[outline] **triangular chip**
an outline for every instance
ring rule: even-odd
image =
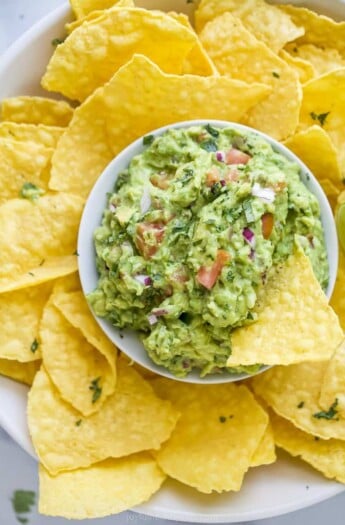
[[[30,386],[32,385],[34,378],[39,369],[41,365],[41,361],[24,362],[25,363],[7,359],[0,359],[0,375],[5,376]]]
[[[345,338],[341,345],[336,350],[325,371],[322,382],[319,403],[324,410],[328,410],[329,406],[331,406],[335,399],[337,400],[337,409],[339,416],[345,419]]]
[[[314,76],[319,76],[338,68],[345,67],[345,60],[341,55],[337,49],[326,47],[319,47],[312,44],[307,44],[297,45],[295,43],[287,45],[287,48],[293,59],[302,59],[311,65],[314,70],[315,74]]]
[[[343,330],[345,331],[345,292],[344,294],[345,286],[345,254],[341,249],[339,252],[339,260],[337,276],[334,290],[331,299],[330,304],[337,314],[341,325]]]
[[[8,121],[20,123],[37,124],[42,124],[50,126],[67,126],[71,119],[73,114],[73,108],[66,102],[40,97],[21,96],[12,98],[2,99],[1,106],[0,116],[3,121]]]
[[[239,17],[247,29],[257,38],[261,40],[275,52],[278,52],[286,43],[295,39],[304,34],[304,29],[294,24],[290,17],[281,11],[275,6],[270,5],[263,0],[202,0],[199,5],[194,16],[198,33],[204,27],[206,23],[220,15],[229,12],[237,17]]]
[[[49,91],[57,91],[72,99],[84,100],[98,87],[107,82],[120,67],[130,60],[135,53],[142,53],[153,61],[166,72],[179,74],[182,70],[182,65],[187,55],[197,41],[197,37],[193,32],[176,21],[166,13],[135,8],[115,8],[107,10],[98,18],[85,24],[74,30],[64,42],[58,46],[48,65],[47,70],[42,79],[42,86]]]
[[[273,429],[275,442],[277,446],[285,450],[294,457],[298,456],[316,469],[324,474],[327,478],[334,479],[345,484],[345,441],[334,439],[323,440],[298,429],[290,422],[272,413],[271,422]]]
[[[101,517],[122,512],[148,500],[159,489],[165,478],[163,474],[152,457],[144,453],[139,453],[128,457],[117,459],[108,459],[87,468],[60,473],[56,476],[52,476],[41,464],[39,472],[40,487],[39,512],[44,515],[64,517],[70,519],[85,519]]]
[[[295,70],[301,83],[304,84],[315,76],[315,71],[312,65],[307,61],[302,59],[297,56],[293,56],[283,49],[279,53],[279,57],[285,61],[291,68]]]
[[[95,11],[101,11],[110,8],[114,6],[120,7],[134,7],[134,3],[133,0],[70,0],[71,7],[77,19],[80,19],[87,16],[91,13]]]
[[[252,379],[252,383],[255,393],[259,396],[279,415],[290,421],[297,427],[306,432],[325,439],[335,438],[345,440],[345,420],[339,418],[338,409],[338,401],[335,397],[325,411],[319,404],[319,399],[323,378],[327,368],[327,362],[311,362],[294,365],[274,367]]]
[[[260,82],[272,87],[272,92],[267,98],[252,109],[244,120],[249,126],[259,129],[279,140],[284,139],[295,131],[298,123],[302,94],[297,74],[291,67],[248,31],[239,19],[229,13],[225,13],[207,24],[200,34],[200,40],[213,61],[220,74],[248,82]]]
[[[88,466],[109,457],[120,457],[141,451],[159,448],[162,442],[168,439],[178,419],[178,412],[171,406],[170,402],[159,399],[154,393],[151,386],[131,367],[118,359],[118,375],[115,393],[106,400],[100,411],[86,418],[81,417],[75,409],[63,401],[43,368],[37,375],[29,395],[28,412],[30,433],[38,456],[50,473],[55,474],[63,470],[70,470]]]
[[[103,88],[99,88],[86,102],[76,109],[74,118],[69,128],[60,140],[52,161],[51,189],[70,192],[86,196],[103,170],[113,157],[135,139],[158,127],[174,122],[192,119],[207,119],[216,118],[229,121],[237,121],[255,104],[261,100],[270,92],[270,88],[258,83],[251,84],[223,77],[205,77],[190,75],[169,75],[164,73],[154,64],[143,56],[135,56],[132,60],[117,72],[109,83]],[[97,148],[92,147],[97,142]]]
[[[255,467],[274,463],[276,460],[275,445],[273,433],[272,428],[269,423],[254,454],[251,460],[250,467]]]
[[[181,412],[181,416],[171,437],[156,454],[158,464],[166,474],[205,493],[239,490],[245,473],[251,465],[252,458],[260,443],[268,424],[268,416],[245,386],[238,386],[233,383],[222,385],[201,385],[187,384],[164,379],[158,379],[151,382],[159,396],[172,402],[173,406]]]
[[[50,126],[42,124],[34,125],[36,124],[22,124],[14,122],[0,122],[0,138],[9,139],[16,141],[31,141],[46,147],[47,148],[55,148],[59,139],[64,131],[64,127]]]
[[[264,288],[258,307],[258,320],[252,324],[236,329],[232,332],[232,353],[227,361],[227,366],[248,365],[262,363],[267,365],[288,364],[311,360],[318,361],[329,359],[344,336],[336,315],[328,303],[327,298],[321,288],[314,274],[308,258],[301,251],[297,251],[270,280]]]

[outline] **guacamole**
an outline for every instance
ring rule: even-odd
[[[197,368],[202,376],[216,372],[255,371],[257,367],[234,369],[226,369],[227,358],[231,353],[231,330],[256,321],[255,307],[258,293],[265,284],[270,273],[292,253],[296,244],[302,248],[310,259],[315,273],[322,287],[326,288],[328,280],[328,264],[318,202],[300,180],[299,167],[272,149],[269,143],[253,133],[241,133],[230,127],[221,130],[207,125],[167,131],[159,137],[148,136],[144,138],[145,150],[132,159],[127,169],[119,174],[113,193],[109,195],[101,226],[95,232],[94,237],[99,276],[98,287],[87,297],[96,315],[107,319],[118,328],[131,328],[140,332],[145,349],[152,360],[171,371],[175,376],[182,377]]]

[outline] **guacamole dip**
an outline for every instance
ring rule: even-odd
[[[154,362],[170,370],[175,376],[182,377],[195,368],[202,376],[214,372],[254,371],[253,367],[227,370],[226,363],[231,351],[231,329],[256,321],[255,308],[258,291],[265,286],[268,275],[292,253],[296,244],[302,248],[310,259],[321,286],[326,288],[328,279],[328,265],[318,202],[299,179],[299,167],[274,150],[267,142],[253,133],[240,133],[231,128],[219,129],[208,125],[179,129],[172,129],[157,138],[150,136],[144,138],[145,150],[131,160],[127,170],[119,174],[113,193],[109,197],[101,225],[94,234],[99,280],[97,288],[88,297],[95,313],[120,328],[131,328],[139,331],[145,348]]]

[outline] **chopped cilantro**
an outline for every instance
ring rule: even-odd
[[[56,37],[57,38],[52,39],[51,43],[53,47],[56,47],[64,42],[65,39],[60,38]]]
[[[155,138],[154,135],[148,135],[143,137],[143,144],[144,146],[148,146],[152,144]]]
[[[194,173],[193,169],[187,168],[186,167],[183,171],[183,173],[182,177],[178,179],[182,184],[183,185],[187,184],[194,176]]]
[[[312,119],[319,122],[321,126],[322,127],[323,127],[327,118],[330,113],[331,112],[328,112],[317,114],[315,112],[311,112],[310,115]]]
[[[220,415],[219,420],[221,423],[225,423],[226,421],[226,417],[225,416],[221,416]]]
[[[191,4],[195,1],[193,0],[186,0],[187,5],[188,4]]]
[[[39,266],[41,266],[45,263],[45,259],[42,259],[40,263],[39,262]]]
[[[300,409],[304,407],[304,401],[302,401],[297,405],[297,409],[298,408]]]
[[[335,417],[338,412],[336,408],[338,404],[338,399],[336,398],[334,402],[327,411],[321,411],[314,414],[312,415],[317,419],[335,420],[339,419]]]
[[[28,275],[32,276],[36,275],[32,272],[28,272]]]
[[[36,338],[35,338],[30,347],[31,352],[35,353],[37,350],[39,346],[39,343]]]
[[[280,75],[275,71],[272,72],[273,77],[278,78],[280,78]]]
[[[73,251],[73,255],[78,256],[79,256],[79,254],[77,250],[76,249],[74,253]]]
[[[32,491],[20,490],[15,490],[11,499],[13,509],[16,514],[21,514],[30,512],[33,505],[35,505],[36,494]]]
[[[214,137],[218,137],[219,135],[219,131],[211,126],[212,125],[208,124],[205,127],[206,131],[212,136]]]
[[[321,440],[320,439],[320,437],[316,436],[314,436],[314,440],[317,441]]]
[[[24,525],[27,523],[28,523],[28,518],[25,517],[17,516],[17,520]]]
[[[210,140],[206,140],[200,143],[200,147],[206,151],[209,152],[213,152],[217,151],[218,148],[216,143],[213,140],[209,139]]]
[[[92,398],[92,403],[95,403],[100,397],[102,392],[102,388],[99,386],[99,382],[101,378],[101,377],[95,378],[97,379],[92,380],[90,385],[89,388],[93,393]]]
[[[296,46],[293,48],[293,52],[298,53],[298,49]]]
[[[82,419],[80,419],[76,421],[75,425],[78,427],[81,425],[82,421]]]
[[[253,211],[251,203],[249,200],[244,200],[242,204],[243,210],[244,211],[247,222],[250,223],[255,221],[255,217]]]
[[[25,182],[22,187],[19,193],[20,197],[34,201],[36,200],[45,193],[45,191],[34,184],[30,182]]]

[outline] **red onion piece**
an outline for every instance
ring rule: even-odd
[[[151,278],[147,275],[142,274],[137,274],[139,275],[135,275],[134,279],[135,278],[138,282],[144,286],[149,286],[153,283],[152,282]]]
[[[215,153],[217,161],[221,162],[225,162],[225,153],[222,151],[218,151]]]
[[[143,193],[140,203],[141,213],[144,214],[150,209],[151,205],[151,199],[149,190],[145,186]]]
[[[275,198],[275,193],[273,189],[268,187],[269,188],[264,188],[259,185],[261,184],[256,183],[255,182],[251,192],[252,195],[259,198],[263,201],[269,203],[270,203],[274,202]]]
[[[153,325],[157,323],[158,321],[157,317],[155,315],[151,314],[148,317],[149,324],[152,326]]]
[[[242,232],[243,236],[250,246],[254,247],[255,245],[255,234],[250,228],[246,227],[245,227]]]

